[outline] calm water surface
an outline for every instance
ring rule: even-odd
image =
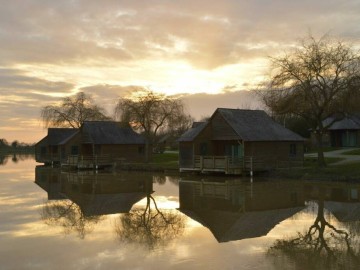
[[[86,172],[74,173],[62,172],[58,169],[40,166],[30,157],[16,157],[0,158],[0,269],[360,269],[359,245],[360,223],[360,184],[352,183],[289,181],[268,181],[255,178],[252,184],[248,178],[182,177],[130,172],[124,173],[100,173]]]

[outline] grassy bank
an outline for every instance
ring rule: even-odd
[[[309,180],[323,180],[346,181],[360,181],[360,163],[356,162],[357,163],[351,163],[338,165],[334,165],[328,164],[328,167],[321,168],[316,165],[308,166],[304,166],[303,168],[299,168],[285,169],[273,171],[269,173],[269,177],[282,178],[300,179]]]
[[[157,154],[153,154],[153,157],[151,162],[147,163],[139,163],[123,164],[117,167],[120,169],[127,170],[151,171],[157,171],[161,172],[168,171],[174,171],[178,172],[179,171],[178,160],[178,153],[165,153],[161,154],[155,153]]]
[[[317,165],[317,159],[308,157],[304,161],[304,167],[300,168],[279,169],[266,173],[267,176],[277,178],[297,179],[312,180],[360,180],[360,162],[338,165],[333,164],[344,159],[340,158],[325,158],[328,166],[324,168],[319,168]],[[120,169],[133,170],[156,171],[162,172],[167,171],[179,172],[178,159],[178,153],[164,153],[162,154],[154,154],[152,162],[144,164],[145,163],[131,164],[123,164]]]

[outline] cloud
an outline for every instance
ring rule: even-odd
[[[231,92],[227,91],[221,94],[214,95],[203,93],[191,95],[185,95],[181,97],[188,111],[196,120],[200,120],[201,118],[211,116],[217,108],[228,108],[251,109],[264,109],[264,106],[255,91],[249,91],[244,90],[240,91],[235,91]],[[225,87],[227,89],[235,89],[234,85],[233,86]]]
[[[52,2],[34,1],[22,2],[17,1],[3,2],[0,14],[0,22],[1,26],[0,37],[2,41],[0,55],[3,63],[25,62],[30,63],[65,63],[106,62],[110,61],[121,62],[137,61],[162,57],[187,61],[194,66],[204,69],[211,69],[241,61],[254,57],[263,57],[275,49],[275,43],[280,47],[294,41],[296,37],[304,35],[309,28],[318,33],[324,33],[331,30],[338,34],[344,34],[349,37],[356,37],[360,30],[358,12],[360,5],[359,1],[343,1],[341,4],[337,1],[280,1],[271,2],[263,0],[251,1],[185,1],[127,1],[71,1]]]
[[[58,101],[60,96],[65,96],[70,94],[74,87],[74,85],[70,83],[58,81],[52,81],[26,75],[25,70],[0,68],[0,109],[2,113],[0,115],[0,122],[1,136],[8,137],[11,141],[15,135],[23,134],[22,137],[28,137],[24,139],[28,142],[32,142],[36,140],[34,136],[38,136],[43,133],[41,129],[40,118],[40,111],[42,107]],[[33,137],[28,135],[34,133]]]
[[[285,51],[310,31],[317,37],[328,32],[332,35],[351,40],[358,47],[360,42],[360,2],[355,0],[290,1],[286,0],[273,1],[263,0],[244,1],[232,0],[219,1],[203,0],[194,1],[142,0],[137,1],[121,0],[93,0],[33,1],[14,0],[1,2],[0,13],[0,108],[3,113],[0,117],[2,127],[16,126],[18,121],[12,122],[8,119],[36,119],[42,106],[58,101],[63,96],[82,91],[92,94],[95,100],[105,107],[110,114],[118,98],[133,90],[132,86],[147,87],[169,93],[185,92],[190,93],[203,92],[207,94],[187,95],[184,99],[188,104],[189,110],[194,116],[209,115],[218,107],[257,107],[256,102],[239,90],[252,88],[262,78],[266,65],[263,59]],[[208,94],[219,92],[218,96]]]

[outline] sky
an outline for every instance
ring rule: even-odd
[[[254,0],[250,1],[236,0],[217,1],[213,0],[132,0],[128,1],[114,0],[0,0],[0,137],[10,141],[17,140],[30,143],[40,140],[46,133],[40,118],[41,108],[60,101],[64,97],[82,91],[93,96],[96,102],[111,114],[118,99],[127,95],[137,86],[146,87],[156,92],[182,96],[188,111],[195,119],[211,115],[217,107],[241,108],[254,109],[260,107],[252,92],[269,72],[269,56],[276,56],[294,47],[300,39],[311,33],[319,37],[328,33],[333,36],[350,42],[356,47],[360,47],[360,0],[319,0],[315,1],[305,0]]]

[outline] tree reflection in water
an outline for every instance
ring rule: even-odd
[[[69,200],[59,200],[45,203],[42,209],[41,217],[45,224],[56,227],[61,226],[63,229],[64,234],[69,234],[72,232],[76,232],[79,238],[84,239],[86,235],[92,232],[96,224],[104,218],[101,216],[85,216],[78,205],[73,202]]]
[[[151,250],[157,247],[170,243],[170,241],[175,239],[179,236],[183,234],[185,226],[185,219],[183,215],[175,210],[161,210],[159,209],[155,200],[152,196],[148,194],[146,200],[146,204],[145,208],[131,210],[130,212],[120,216],[118,222],[115,223],[115,231],[120,242],[137,243],[147,246]]]
[[[348,224],[344,224],[344,228],[338,228],[330,223],[325,217],[324,206],[324,192],[320,192],[319,198],[317,202],[317,210],[315,222],[303,233],[298,232],[296,237],[285,239],[279,239],[268,249],[268,255],[273,256],[275,264],[283,265],[281,259],[285,258],[295,265],[294,269],[359,269],[360,263],[360,252],[359,229],[354,223]],[[360,223],[356,222],[358,226]]]

